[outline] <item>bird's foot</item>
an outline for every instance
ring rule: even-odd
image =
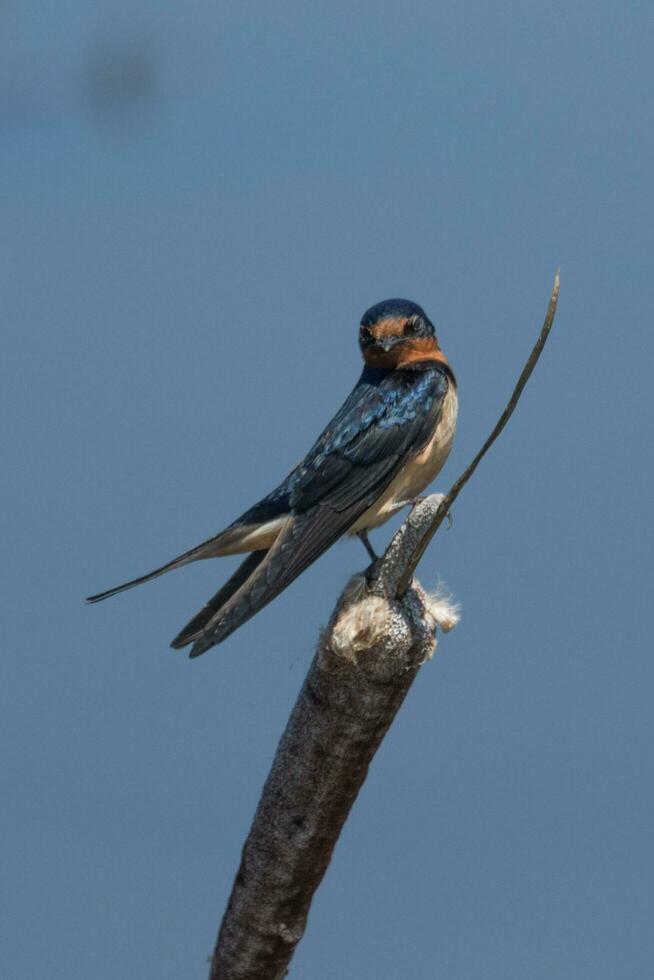
[[[367,551],[368,555],[372,561],[376,561],[378,557],[368,538],[368,534],[366,530],[358,531],[357,535],[363,544]]]

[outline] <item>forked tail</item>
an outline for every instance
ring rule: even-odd
[[[268,549],[252,552],[241,564],[236,571],[221,588],[190,621],[180,632],[171,643],[172,648],[179,649],[199,639],[211,621],[215,619],[220,611],[254,573],[268,553]]]
[[[87,597],[86,602],[95,603],[149,581],[169,571],[200,559],[212,557],[216,554],[215,545],[216,538],[212,538],[179,556],[162,566],[144,575],[97,594]]]

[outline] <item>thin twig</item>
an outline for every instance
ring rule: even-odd
[[[418,502],[385,551],[365,575],[354,576],[344,591],[325,631],[280,743],[249,834],[212,959],[210,980],[281,980],[304,931],[312,897],[325,872],[347,815],[366,777],[369,766],[421,666],[435,649],[437,625],[446,630],[452,626],[412,577],[419,560],[456,497],[507,422],[540,355],[554,318],[559,288],[558,272],[542,331],[507,406],[483,447],[443,500],[437,494]]]
[[[557,270],[547,311],[538,339],[522,371],[509,401],[488,438],[472,461],[444,497],[429,529],[422,539],[412,559],[405,569],[398,586],[398,596],[402,596],[410,584],[415,570],[431,540],[449,512],[452,505],[458,495],[475,471],[479,463],[501,433],[512,414],[543,350],[555,318],[560,286],[560,272]]]

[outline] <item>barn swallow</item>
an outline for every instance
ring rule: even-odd
[[[358,339],[365,367],[354,389],[307,454],[279,486],[220,533],[150,573],[88,598],[94,603],[197,560],[242,553],[249,553],[234,574],[172,641],[173,649],[192,644],[190,656],[195,658],[223,640],[266,605],[344,534],[358,535],[374,558],[366,531],[381,524],[402,507],[412,502],[439,473],[450,451],[455,431],[458,405],[455,377],[438,343],[434,327],[420,306],[404,299],[388,299],[368,309],[361,321]]]

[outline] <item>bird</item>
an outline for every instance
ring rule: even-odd
[[[453,444],[458,413],[457,380],[440,346],[434,326],[420,305],[406,299],[387,299],[367,309],[360,322],[359,343],[364,368],[352,392],[298,465],[271,492],[219,533],[153,571],[86,599],[93,604],[197,560],[246,553],[247,557],[223,586],[176,636],[170,645],[177,650],[191,644],[190,658],[195,658],[221,642],[264,607],[343,535],[358,535],[372,559],[377,558],[368,538],[368,531],[384,522],[400,509],[415,502],[443,467]]]

